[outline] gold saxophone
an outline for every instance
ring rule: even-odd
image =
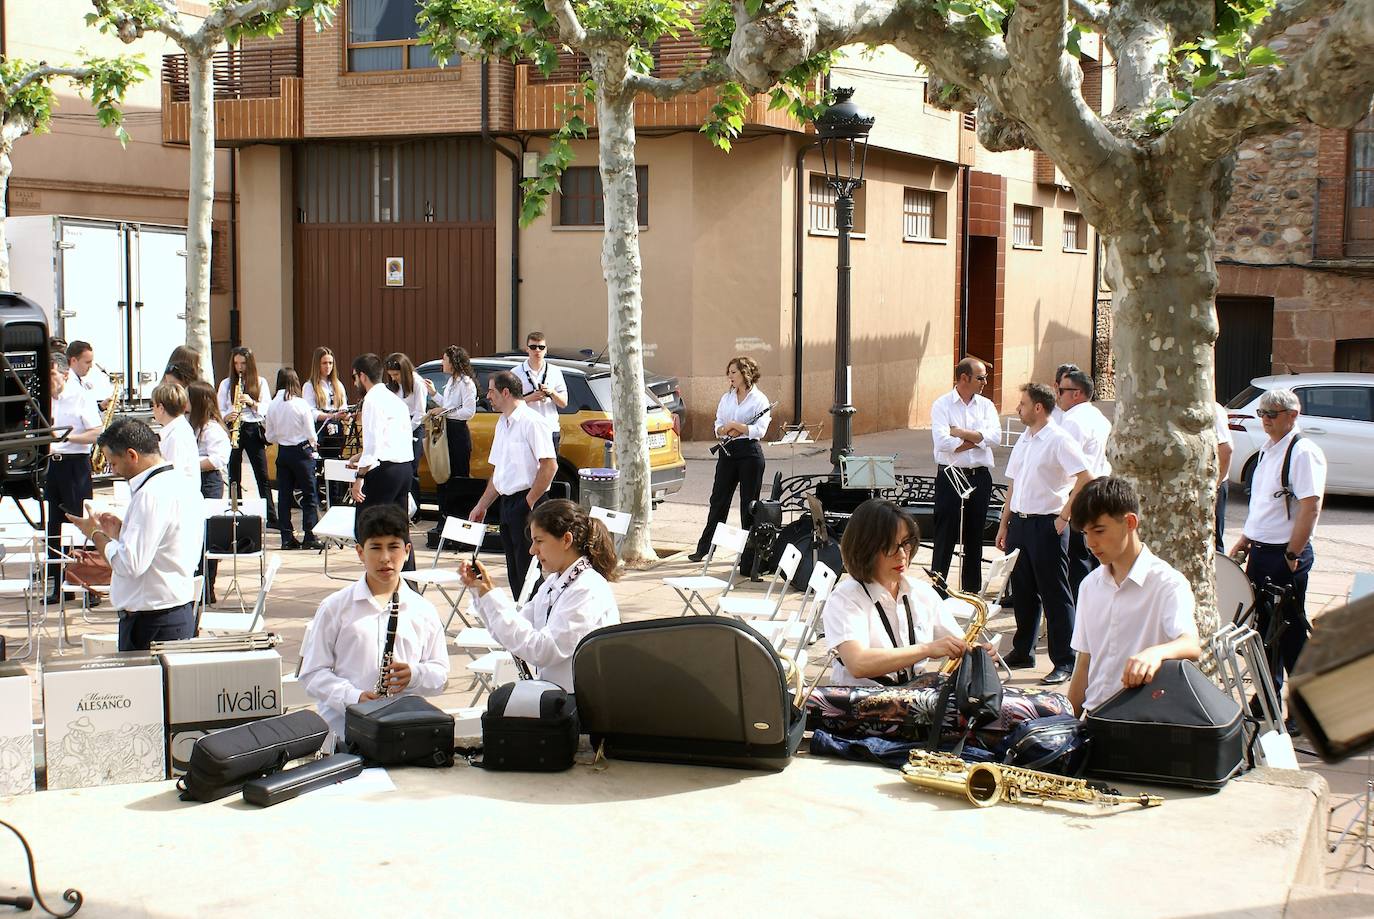
[[[113,393],[108,401],[101,420],[103,429],[109,427],[118,409],[120,402],[121,387],[123,380],[123,373],[110,373],[109,377],[114,387]],[[104,451],[97,445],[92,448],[91,459],[92,474],[98,476],[106,474],[108,470],[108,462]]]
[[[1162,797],[1143,793],[1131,796],[1097,788],[1083,779],[1064,777],[1025,768],[991,763],[969,763],[951,754],[917,750],[910,751],[908,764],[902,767],[902,779],[910,784],[934,792],[964,797],[977,807],[990,807],[1002,801],[1040,805],[1049,800],[1075,802],[1107,807],[1131,804],[1147,808],[1163,803]]]
[[[236,449],[239,445],[240,431],[242,419],[242,413],[245,403],[245,394],[241,375],[237,375],[234,389],[233,408],[235,415],[230,427],[230,439],[231,447]]]
[[[974,613],[969,622],[964,638],[965,643],[971,646],[976,642],[986,626],[990,612],[989,606],[980,596],[956,590],[949,585],[942,576],[935,572],[927,572],[937,587],[942,587],[949,596],[969,604],[974,608]],[[952,657],[941,667],[940,672],[947,675],[953,673],[962,661],[963,657]]]

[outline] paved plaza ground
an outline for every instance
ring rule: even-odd
[[[678,615],[682,604],[660,578],[696,570],[686,558],[703,523],[713,467],[706,444],[687,444],[688,470],[685,489],[658,508],[654,521],[654,542],[663,558],[652,570],[627,572],[614,588],[624,621]],[[1356,573],[1374,569],[1368,546],[1374,541],[1374,499],[1335,498],[1328,500],[1315,538],[1316,560],[1308,606],[1315,613],[1341,605]],[[287,672],[296,667],[303,630],[321,600],[343,583],[324,578],[318,554],[287,551],[268,605],[268,627],[282,636],[280,650]],[[1328,856],[1316,839],[1292,850],[1325,860],[1304,883],[1324,881],[1328,891],[1303,891],[1301,909],[1295,906],[1290,915],[1374,915],[1374,883],[1374,872],[1358,867],[1362,852],[1353,840]],[[914,430],[878,433],[857,438],[854,452],[863,455],[896,455],[899,472],[932,474],[929,431]],[[1364,789],[1370,760],[1367,756],[1330,767],[1309,756],[1300,756],[1305,770],[1321,774],[1330,785],[1329,805]],[[829,443],[769,455],[768,479],[779,468],[785,474],[827,471]],[[450,688],[438,703],[448,708],[469,705],[472,695],[463,668],[468,656],[454,653]],[[810,843],[793,839],[791,851],[801,867],[838,843],[833,831],[812,836]],[[79,644],[83,632],[113,632],[109,612],[97,609],[88,623],[77,614],[70,626],[70,637]],[[349,576],[360,570],[350,550],[331,554],[331,570]],[[136,809],[140,791],[100,791],[89,794]],[[1183,904],[1175,915],[1281,915],[1281,911],[1195,911]],[[1228,546],[1238,533],[1244,518],[1244,505],[1233,501],[1228,519]],[[1049,668],[1046,655],[1038,672],[1017,671],[1013,684],[1032,684]],[[992,621],[994,631],[1009,633],[1014,629],[1009,614]],[[56,630],[48,629],[43,656],[55,650]],[[13,642],[23,637],[21,631],[7,624],[0,629]],[[244,577],[244,588],[251,603],[256,577]],[[904,853],[891,862],[895,868],[915,857]],[[1035,830],[1017,849],[1036,846]],[[223,599],[229,576],[221,569],[220,594]],[[998,450],[998,468],[1004,468],[1008,450]],[[419,553],[416,560],[427,565],[433,553]],[[1327,822],[1322,814],[1315,824],[1318,836]],[[0,877],[8,881],[10,865],[0,865]],[[41,803],[42,795],[23,806],[30,810]],[[441,564],[454,564],[457,557],[446,553]],[[1339,825],[1353,810],[1347,808],[1337,815]],[[276,548],[276,533],[268,535],[269,548]],[[1207,845],[1226,846],[1227,841],[1214,839]],[[51,884],[67,883],[66,878],[52,877]],[[747,585],[743,590],[761,590],[764,585]],[[1233,819],[1209,813],[1207,819]],[[1185,833],[1188,825],[1181,821],[1177,831]],[[366,847],[369,841],[359,838],[355,845]]]

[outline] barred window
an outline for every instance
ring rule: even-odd
[[[599,166],[567,167],[562,177],[559,193],[557,226],[603,226],[605,222],[603,189]],[[635,170],[638,193],[638,222],[640,226],[648,227],[648,189],[647,166],[636,166]]]
[[[946,193],[923,189],[905,188],[903,206],[903,238],[907,240],[942,240],[946,238]]]
[[[1082,215],[1074,212],[1064,212],[1063,217],[1063,249],[1067,251],[1081,252],[1086,251],[1087,239],[1085,223]]]
[[[811,173],[809,183],[809,226],[812,233],[823,235],[832,235],[837,233],[835,210],[837,193],[829,183],[824,173]],[[865,230],[865,187],[861,186],[854,192],[854,203],[853,234],[863,234]]]
[[[1017,247],[1037,247],[1041,245],[1042,208],[1024,205],[1014,205],[1013,216],[1013,245]]]

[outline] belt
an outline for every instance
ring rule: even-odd
[[[967,472],[973,472],[981,470],[987,471],[992,468],[986,465],[960,466],[950,463],[938,463],[937,468],[942,469],[951,467],[960,469]]]
[[[165,614],[181,609],[194,601],[187,601],[166,608],[150,610],[122,610],[118,612],[121,617],[144,616],[160,615]]]
[[[62,462],[70,457],[73,461],[78,457],[89,461],[90,457],[90,453],[80,452],[53,452],[49,454],[50,461],[57,462]]]
[[[1249,545],[1253,548],[1281,550],[1287,551],[1288,547],[1288,543],[1267,543],[1251,540]]]
[[[1012,511],[1012,515],[1021,519],[1043,519],[1056,517],[1061,515],[1052,513],[1038,514],[1030,514]]]

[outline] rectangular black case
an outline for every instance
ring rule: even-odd
[[[1244,751],[1243,716],[1239,705],[1206,677],[1192,662],[1164,661],[1151,683],[1118,692],[1085,718],[1084,726],[1090,740],[1088,773],[1141,782],[1218,789],[1241,771]]]
[[[238,792],[246,781],[278,771],[289,761],[313,754],[321,748],[329,732],[327,724],[314,711],[302,710],[253,722],[209,734],[197,740],[190,756],[188,771],[178,782],[184,800],[212,801]]]
[[[206,518],[206,551],[211,553],[230,554],[249,554],[261,551],[263,540],[263,518],[258,515],[248,515],[232,512]]]
[[[251,804],[266,807],[292,799],[310,791],[355,777],[360,774],[364,766],[362,758],[356,755],[339,753],[327,756],[313,762],[248,781],[243,786],[243,800]]]
[[[382,765],[413,765],[435,767],[451,767],[454,760],[454,718],[418,696],[402,695],[381,698],[347,706],[345,717],[345,747],[348,752],[358,754],[371,763]]]
[[[766,638],[745,624],[731,618],[698,616],[618,624],[597,630],[582,639],[574,655],[575,697],[583,732],[590,734],[594,747],[604,741],[606,756],[623,759],[773,770],[784,769],[800,743],[805,725],[804,715],[793,702],[782,661]]]
[[[551,772],[571,769],[577,749],[579,734],[576,708],[570,696],[556,684],[543,681],[527,680],[503,685],[494,691],[482,716],[483,767],[490,770]]]

